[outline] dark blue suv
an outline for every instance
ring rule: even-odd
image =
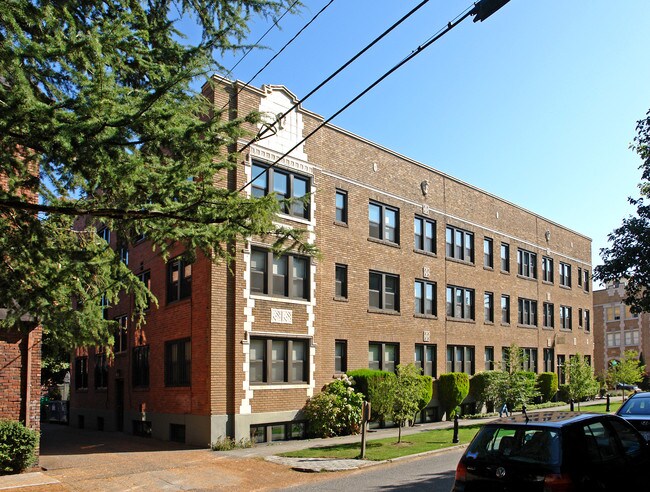
[[[637,487],[629,490],[647,490],[647,480],[640,471],[647,470],[650,463],[650,446],[630,424],[615,415],[571,412],[540,412],[495,420],[482,428],[471,442],[458,464],[453,492],[487,491],[564,492],[620,491],[630,487]]]

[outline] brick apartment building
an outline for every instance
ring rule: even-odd
[[[625,293],[625,280],[608,283],[606,288],[594,291],[593,297],[594,305],[594,367],[597,374],[604,374],[612,360],[621,360],[625,351],[632,350],[645,356],[650,348],[650,318],[647,313],[633,314],[628,306],[624,303]]]
[[[144,242],[130,246],[127,261],[160,300],[160,307],[147,313],[147,324],[137,331],[130,328],[131,300],[126,298],[107,312],[125,328],[117,338],[114,361],[90,348],[75,355],[72,385],[71,424],[94,428],[120,430],[205,445],[221,436],[274,440],[303,437],[304,429],[300,411],[307,399],[344,370],[367,367],[393,370],[397,364],[414,362],[432,376],[451,371],[476,372],[497,367],[504,348],[514,343],[525,349],[530,370],[563,372],[563,365],[572,353],[592,354],[590,271],[591,239],[335,126],[327,125],[250,185],[246,192],[261,196],[274,191],[289,198],[311,194],[308,207],[296,202],[277,217],[279,222],[304,228],[323,254],[318,260],[291,254],[275,259],[263,242],[254,239],[237,245],[237,258],[229,270],[199,257],[191,266],[174,257],[165,265]],[[323,118],[300,107],[283,118],[276,133],[250,146],[228,181],[233,190],[242,187],[322,122]],[[227,104],[240,115],[256,109],[271,116],[281,114],[297,100],[284,86],[245,87],[221,81],[218,90],[203,89],[219,108]],[[441,418],[434,399],[426,418]],[[116,247],[118,241],[107,231],[100,231]]]

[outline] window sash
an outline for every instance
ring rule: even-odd
[[[188,339],[170,341],[165,343],[165,386],[191,386],[191,340]]]
[[[399,276],[380,272],[369,271],[369,307],[376,309],[399,312]]]
[[[335,220],[341,223],[347,223],[348,219],[347,192],[341,190],[337,190],[335,200],[336,213]]]
[[[347,265],[345,265],[336,264],[335,267],[335,296],[339,298],[347,299],[348,295],[347,269]]]
[[[309,357],[309,343],[304,339],[266,338],[252,337],[249,349],[249,378],[251,383],[264,384],[276,384],[280,383],[297,384],[307,383],[308,379],[307,373]]]
[[[133,387],[149,387],[149,347],[147,344],[146,346],[133,347],[133,356],[132,367],[133,365],[132,383]]]
[[[474,259],[474,234],[471,232],[456,228],[451,226],[447,226],[446,231],[446,253],[447,257],[454,258],[463,261],[473,263]]]
[[[493,243],[492,239],[488,238],[484,238],[484,266],[488,268],[493,268]]]
[[[501,243],[501,270],[504,272],[510,272],[510,249],[508,243]]]
[[[274,255],[273,251],[253,248],[251,252],[250,266],[251,278],[251,292],[284,297],[309,300],[310,296],[310,263],[309,258],[290,254],[279,256]]]
[[[373,202],[369,202],[369,236],[376,239],[399,244],[399,213],[398,209],[384,204]]]
[[[306,219],[309,219],[310,213],[310,205],[300,200],[309,194],[311,182],[309,178],[286,170],[281,170],[254,162],[252,166],[252,178],[262,173],[251,185],[251,193],[253,197],[262,197],[267,195],[271,192],[275,193],[280,205],[282,213]],[[285,200],[294,200],[291,204],[285,203]]]

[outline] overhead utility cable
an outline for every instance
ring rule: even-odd
[[[319,125],[290,149],[283,154],[265,169],[239,189],[239,193],[274,166],[275,167],[278,163],[301,145],[323,127],[361,98],[385,79],[413,58],[421,53],[432,44],[450,31],[469,16],[475,14],[476,10],[474,5],[472,5],[443,28],[436,34],[423,44],[419,46],[401,61],[394,66],[371,84],[365,89]],[[249,142],[246,147],[252,143]]]
[[[277,116],[275,121],[269,125],[265,125],[258,133],[255,138],[250,141],[241,148],[238,152],[243,152],[251,145],[262,138],[278,121],[280,121],[325,85],[349,66],[372,47],[422,7],[430,1],[424,0],[406,14],[360,51],[319,84],[306,95],[294,104],[282,114]]]

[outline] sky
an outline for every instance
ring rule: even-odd
[[[331,123],[459,179],[591,238],[593,266],[601,264],[599,250],[607,245],[607,235],[634,211],[626,199],[638,196],[641,161],[631,147],[637,122],[650,108],[650,65],[646,45],[650,28],[650,2],[646,0],[543,0],[512,0],[482,24],[466,20],[398,70]],[[334,0],[310,27],[250,84],[258,87],[264,84],[284,85],[300,99],[358,51],[415,6],[421,0]],[[305,102],[302,107],[327,118],[473,4],[466,0],[432,0],[346,71]],[[268,49],[253,51],[243,59],[228,77],[247,81],[330,0],[304,0],[301,14],[284,17],[262,42]],[[256,20],[248,40],[253,43],[272,25],[272,21]],[[242,55],[221,59],[225,67],[232,67]]]

